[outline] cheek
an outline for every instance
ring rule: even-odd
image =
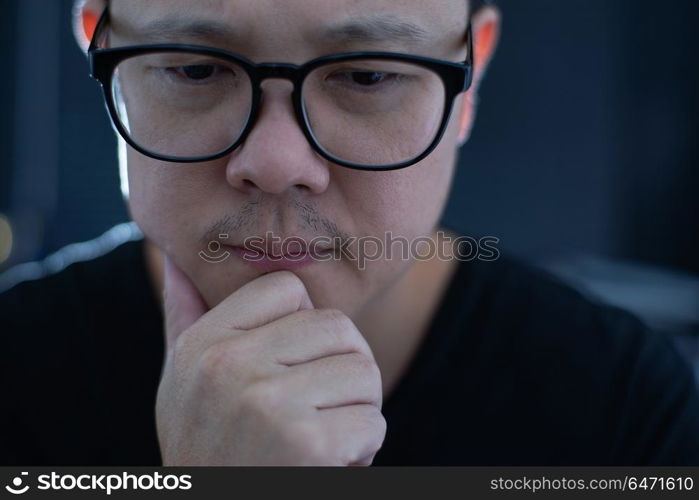
[[[364,220],[373,222],[371,227],[365,227],[364,233],[382,236],[387,230],[409,239],[430,234],[438,223],[449,193],[453,176],[457,150],[456,139],[457,126],[448,129],[440,145],[423,161],[405,169],[385,172],[368,172],[360,174],[362,178],[361,186],[352,198],[359,201],[355,204]]]
[[[357,226],[356,236],[370,236],[383,241],[383,250],[379,259],[367,259],[363,273],[353,268],[353,274],[359,277],[357,288],[371,295],[390,286],[407,270],[412,259],[414,250],[411,246],[417,238],[430,236],[439,223],[450,188],[456,156],[456,126],[450,128],[437,149],[427,158],[421,162],[405,169],[385,172],[350,172],[342,175],[351,175],[356,177],[346,179],[346,186],[353,185],[345,194],[346,200],[354,200],[348,207]],[[409,252],[407,260],[403,258],[401,242],[396,242],[388,255],[388,242],[397,239],[407,241]],[[365,256],[370,256],[376,247],[374,243],[365,247]],[[353,283],[348,277],[344,283]],[[355,254],[362,252],[356,247]],[[330,291],[327,297],[334,297]]]
[[[203,193],[206,193],[206,176],[198,175],[203,171],[198,171],[187,164],[172,164],[146,158],[133,151],[129,151],[128,162],[129,194],[129,208],[133,219],[141,229],[155,244],[169,253],[176,254],[178,248],[187,245],[191,247],[193,238],[202,231],[197,231],[197,213],[201,215]],[[194,211],[192,207],[200,207]]]

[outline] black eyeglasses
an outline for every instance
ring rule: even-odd
[[[325,159],[345,167],[367,170],[390,170],[410,166],[422,160],[434,150],[444,135],[456,96],[469,88],[472,81],[473,51],[470,21],[467,30],[468,55],[465,62],[459,63],[412,55],[386,52],[350,52],[319,57],[299,66],[285,63],[255,63],[229,51],[197,45],[171,44],[142,45],[113,48],[98,48],[109,14],[106,8],[98,23],[88,51],[91,74],[102,86],[107,108],[115,128],[129,145],[146,156],[163,161],[189,163],[210,161],[228,155],[244,142],[254,125],[260,109],[262,94],[261,83],[268,78],[288,79],[293,83],[292,100],[298,124],[313,149]]]

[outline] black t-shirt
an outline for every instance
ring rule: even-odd
[[[388,433],[374,465],[699,465],[699,399],[691,371],[666,337],[646,330],[633,316],[616,309],[594,304],[545,273],[513,260],[502,258],[495,262],[462,262],[455,273],[418,352],[393,392],[383,401]],[[101,257],[74,263],[50,276],[22,282],[0,296],[0,383],[4,400],[0,418],[0,463],[30,465],[157,465],[161,463],[155,427],[154,405],[165,350],[161,312],[146,271],[142,240],[125,242]]]

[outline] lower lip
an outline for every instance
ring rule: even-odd
[[[291,271],[303,268],[321,260],[321,256],[308,253],[303,253],[291,255],[286,255],[273,257],[268,255],[238,247],[229,247],[233,254],[237,256],[245,263],[258,270],[265,272],[271,272],[285,270]]]

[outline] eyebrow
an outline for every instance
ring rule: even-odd
[[[348,21],[328,27],[323,35],[326,40],[336,42],[354,41],[375,42],[425,42],[431,38],[430,33],[418,25],[390,15],[354,18]]]
[[[356,17],[339,23],[328,26],[319,33],[321,41],[326,43],[363,42],[372,43],[385,42],[419,43],[428,41],[431,37],[430,33],[419,25],[403,20],[391,15],[378,15]],[[221,21],[189,19],[172,16],[155,20],[137,29],[140,37],[150,40],[174,40],[182,38],[200,40],[221,40],[234,41],[241,36],[230,24]]]
[[[200,40],[222,39],[230,40],[236,38],[236,31],[227,23],[221,21],[211,20],[190,20],[179,17],[165,17],[153,21],[135,30],[139,33],[140,37],[145,39],[158,41],[164,39],[173,40],[185,38]]]

